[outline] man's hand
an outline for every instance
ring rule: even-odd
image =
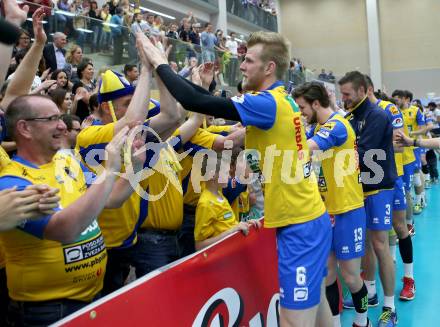
[[[127,139],[127,134],[129,130],[129,126],[125,126],[119,133],[115,135],[111,141],[106,147],[105,149],[108,155],[106,166],[107,172],[108,173],[120,172],[121,168],[121,150],[124,144]]]
[[[39,202],[42,197],[37,190],[31,189],[26,189],[18,192],[14,186],[13,188],[0,191],[0,206],[2,209],[0,212],[0,231],[5,231],[14,228],[25,220],[40,217],[43,215],[38,211]]]
[[[139,54],[144,65],[145,64],[143,60],[147,60],[148,64],[149,63],[155,68],[162,64],[168,64],[167,60],[161,51],[161,50],[156,47],[147,37],[139,35],[137,39],[138,44]]]
[[[3,0],[3,3],[5,15],[6,20],[11,23],[19,27],[25,22],[29,10],[29,6],[26,5],[21,8],[18,5],[17,1],[15,0]]]
[[[38,211],[43,215],[50,215],[55,213],[54,209],[59,207],[60,198],[57,194],[59,193],[59,189],[54,188],[44,185],[39,184],[37,185],[32,185],[27,187],[26,190],[34,190],[38,192],[42,196],[39,201],[38,207]]]
[[[35,41],[37,44],[42,45],[44,46],[47,40],[47,37],[45,32],[43,28],[43,24],[42,22],[45,16],[44,10],[46,10],[42,7],[41,7],[36,10],[32,16],[33,29],[34,33]]]
[[[405,146],[403,147],[412,146],[414,142],[414,140],[413,139],[405,135],[402,131],[398,131],[396,135],[395,134],[396,143],[400,146]]]
[[[202,82],[202,86],[205,88],[209,88],[209,87],[212,82],[214,78],[214,64],[210,62],[209,62],[202,64],[199,68],[199,74]]]
[[[138,32],[140,33],[136,33],[136,46],[138,50],[138,54],[140,59],[141,59],[142,65],[142,73],[151,73],[153,69],[153,68],[148,58],[145,53],[143,48],[143,44],[145,41],[149,41],[147,37],[142,33]]]

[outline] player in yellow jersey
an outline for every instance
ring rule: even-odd
[[[409,147],[404,149],[404,162],[405,160],[405,155],[415,159],[408,162],[411,162],[404,165],[404,179],[405,189],[407,193],[407,224],[411,235],[415,235],[415,231],[413,218],[413,214],[420,214],[422,209],[419,205],[413,205],[413,202],[411,194],[412,185],[416,185],[416,200],[414,204],[419,204],[422,198],[422,194],[424,191],[422,187],[422,182],[418,167],[420,162],[419,150],[413,147]],[[412,95],[406,91],[400,90],[395,90],[392,94],[403,115],[405,125],[408,131],[407,135],[410,135],[414,131],[418,130],[420,126],[425,125],[423,116],[419,111],[417,107],[411,107],[410,99]]]
[[[339,289],[337,281],[337,267],[339,263],[342,275],[351,293],[356,315],[352,326],[372,326],[367,317],[368,305],[368,291],[360,276],[361,258],[365,253],[366,218],[363,200],[363,193],[356,149],[356,136],[349,122],[330,108],[330,100],[326,89],[320,82],[304,83],[293,91],[293,96],[308,124],[315,126],[308,135],[308,144],[311,151],[323,151],[318,157],[322,157],[321,166],[321,173],[318,179],[319,188],[333,225],[332,236],[332,250],[329,257],[328,264],[329,273],[326,283],[326,294],[333,316],[334,326],[340,326],[340,304]]]
[[[116,180],[115,172],[119,172],[121,164],[120,152],[128,131],[128,126],[118,134],[106,148],[108,155],[107,174],[102,176],[100,183],[93,183],[94,176],[72,156],[56,153],[62,145],[66,127],[60,118],[60,112],[52,101],[42,96],[21,96],[12,101],[8,108],[6,115],[8,131],[17,144],[17,154],[0,173],[0,191],[15,186],[20,189],[33,185],[44,184],[60,190],[60,204],[55,210],[54,214],[41,213],[39,219],[23,221],[17,228],[0,234],[0,240],[6,255],[6,269],[9,294],[12,301],[9,307],[8,320],[14,325],[48,325],[91,302],[101,290],[105,272],[106,252],[104,241],[96,219],[103,207],[114,207],[124,201],[133,191],[129,183],[123,179]],[[145,156],[140,156],[133,167],[134,171],[141,169]]]
[[[294,101],[287,93],[281,81],[289,64],[289,52],[287,43],[280,34],[265,32],[254,32],[248,42],[248,51],[240,68],[243,74],[243,89],[249,93],[230,99],[212,96],[209,92],[176,75],[158,49],[150,42],[144,45],[149,60],[170,92],[185,109],[240,122],[246,127],[246,148],[248,152],[247,159],[255,158],[259,165],[255,170],[263,173],[265,197],[265,227],[277,228],[278,261],[280,292],[280,321],[283,326],[314,326],[318,315],[321,325],[331,325],[331,314],[325,295],[326,260],[330,251],[331,239],[331,229],[330,220],[320,196],[315,176],[311,168],[311,162],[300,112]],[[213,65],[208,63],[204,65],[202,81],[204,85],[209,85],[213,77]]]
[[[393,145],[394,149],[397,175],[398,175],[395,183],[394,192],[392,219],[393,228],[399,240],[399,249],[404,266],[403,288],[400,293],[400,300],[412,300],[414,297],[414,293],[413,258],[413,246],[411,237],[406,224],[406,216],[407,210],[405,190],[404,184],[402,178],[404,173],[403,164],[403,155],[404,149],[396,141],[397,135],[404,132],[404,119],[399,109],[392,102],[377,99],[374,93],[374,87],[373,83],[367,74],[366,79],[368,87],[368,95],[371,102],[375,103],[387,113],[392,122],[393,134]],[[364,269],[366,282],[375,280],[376,266],[376,260],[372,254],[365,261],[365,265]]]

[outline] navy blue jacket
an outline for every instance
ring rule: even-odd
[[[393,142],[393,130],[392,123],[386,112],[371,102],[366,98],[356,109],[347,115],[347,117],[356,134],[362,183],[364,192],[387,189],[393,189],[397,175],[394,156]],[[367,150],[377,149],[382,155],[378,156],[371,152],[366,154]],[[377,181],[374,180],[376,176]]]

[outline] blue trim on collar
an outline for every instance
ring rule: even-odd
[[[14,155],[12,158],[12,160],[29,167],[37,169],[40,169],[40,167],[21,157],[17,155]]]
[[[275,88],[280,86],[284,86],[284,82],[279,80],[277,81],[270,86],[267,90],[271,90],[275,89]]]

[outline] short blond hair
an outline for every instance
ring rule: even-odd
[[[279,33],[258,31],[251,34],[246,46],[249,48],[256,45],[261,44],[263,45],[263,50],[260,56],[261,60],[266,63],[270,61],[275,62],[276,66],[276,77],[282,80],[288,68],[290,60],[290,56],[289,52],[290,46],[289,42]]]

